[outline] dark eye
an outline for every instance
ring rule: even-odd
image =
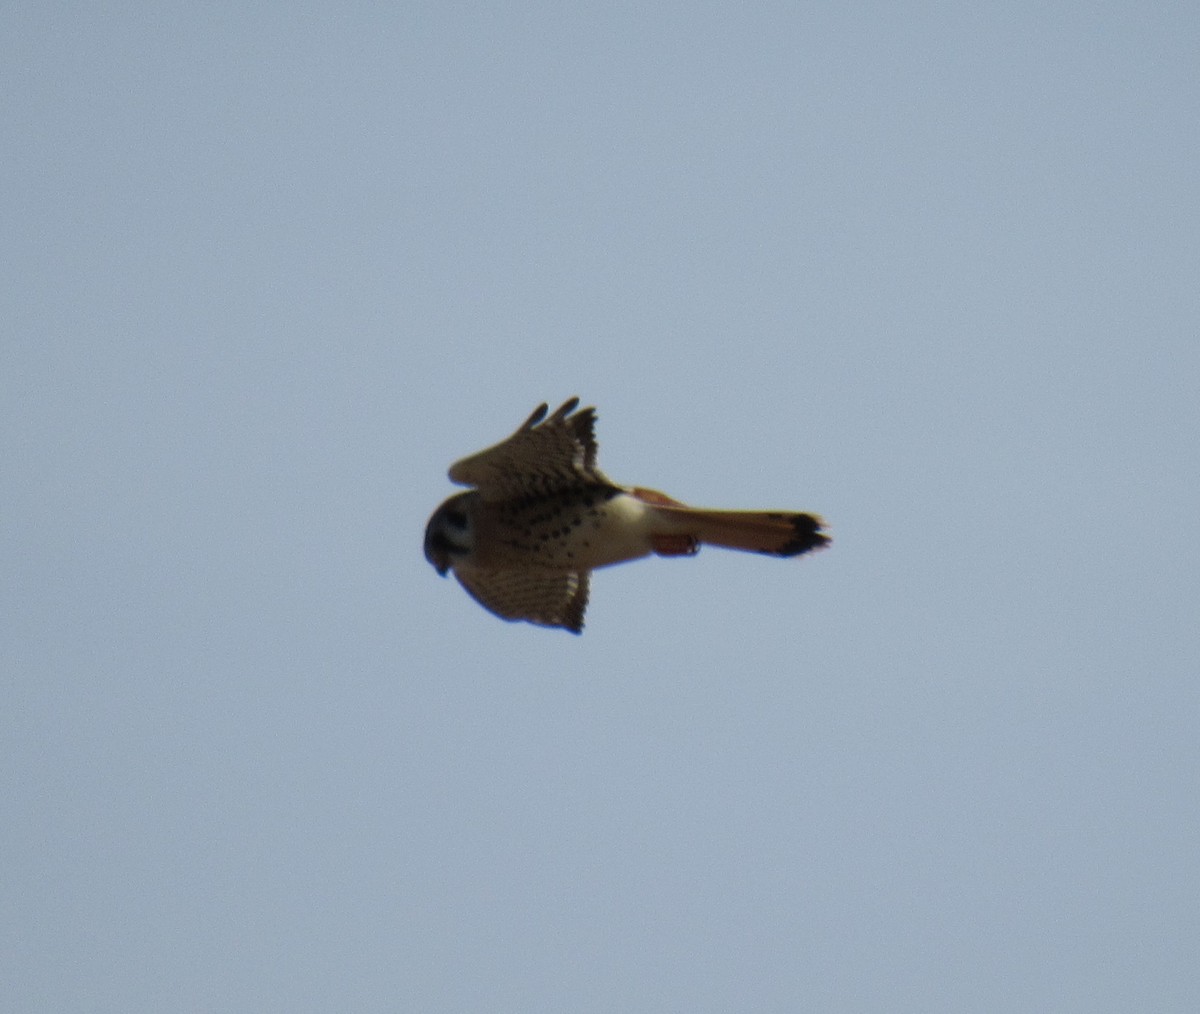
[[[467,526],[467,517],[462,511],[452,509],[445,511],[444,516],[448,523],[454,527],[460,529],[465,529]]]

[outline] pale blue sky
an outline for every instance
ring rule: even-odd
[[[1196,1011],[1200,997],[1200,12],[1185,5],[516,4],[173,5],[18,3],[0,13],[1,288],[0,293],[0,659],[7,691],[0,719],[0,1011]],[[538,402],[576,395],[599,407],[600,466],[614,478],[715,507],[795,507],[824,513],[837,541],[826,554],[785,562],[707,550],[694,560],[654,560],[597,574],[584,637],[497,621],[426,565],[420,540],[451,461],[505,436]]]

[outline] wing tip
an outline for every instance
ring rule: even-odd
[[[573,413],[578,406],[580,401],[579,396],[573,396],[563,403],[555,412],[550,421],[553,422],[560,422],[564,420]]]
[[[544,419],[548,412],[548,404],[543,402],[535,409],[523,424],[519,427],[518,432],[532,429]]]
[[[520,427],[518,432],[529,430],[543,424],[553,425],[566,421],[578,408],[580,401],[579,396],[572,396],[561,405],[547,418],[549,411],[548,403],[542,402]],[[581,416],[589,414],[594,416],[595,408],[586,408],[577,413]]]

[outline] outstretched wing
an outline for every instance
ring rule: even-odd
[[[484,501],[548,493],[585,484],[611,484],[595,467],[597,446],[594,436],[595,409],[590,407],[577,411],[578,398],[572,398],[546,419],[548,406],[542,403],[515,433],[501,443],[457,462],[448,470],[452,482],[476,487]]]
[[[544,626],[564,628],[576,634],[581,633],[589,591],[589,571],[557,572],[531,569],[521,570],[474,570],[460,567],[455,569],[455,575],[462,586],[477,602],[496,615],[509,621],[522,620]]]

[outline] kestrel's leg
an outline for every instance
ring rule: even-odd
[[[650,537],[650,542],[654,553],[660,556],[688,556],[696,554],[700,547],[700,541],[692,535],[684,534],[655,534]]]
[[[660,556],[688,556],[697,553],[700,547],[700,540],[691,534],[669,534],[662,533],[649,536],[653,552]],[[641,487],[636,487],[631,491],[636,498],[646,503],[658,506],[685,508],[685,505],[661,492]]]
[[[631,491],[636,498],[646,503],[658,506],[686,507],[683,503],[659,491],[641,487],[634,487]]]

